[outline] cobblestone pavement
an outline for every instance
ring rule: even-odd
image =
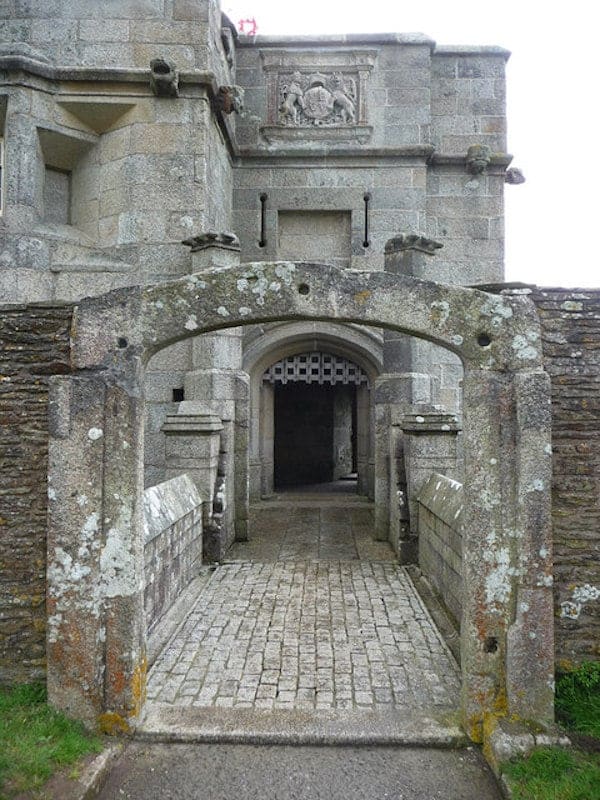
[[[281,560],[264,563],[231,563],[218,567],[187,618],[153,666],[149,678],[148,697],[155,702],[181,706],[271,709],[389,709],[394,706],[443,711],[457,707],[459,686],[458,668],[442,641],[405,570],[393,563],[337,560]]]

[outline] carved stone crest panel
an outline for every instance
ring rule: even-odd
[[[324,53],[299,52],[294,54],[269,51],[262,54],[264,69],[267,75],[268,97],[267,124],[260,129],[267,140],[280,138],[289,141],[307,139],[369,139],[372,129],[367,123],[367,85],[376,54],[370,51],[347,51]]]

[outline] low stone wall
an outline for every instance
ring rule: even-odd
[[[194,483],[188,475],[181,475],[158,485],[146,489],[143,496],[145,541],[144,555],[145,567],[145,604],[147,628],[150,632],[197,574],[202,562],[202,500]]]
[[[585,659],[600,659],[600,289],[536,289],[532,296],[537,307],[542,326],[544,363],[552,382],[552,435],[553,459],[552,516],[554,551],[556,661],[567,666]]]
[[[462,538],[463,488],[462,484],[438,473],[433,473],[423,487],[418,498],[419,567],[442,599],[458,627],[461,618],[463,589],[462,580]]]
[[[41,679],[45,676],[46,650],[46,538],[48,439],[48,375],[69,372],[69,339],[72,311],[70,306],[48,305],[35,307],[14,306],[0,308],[0,678],[0,683],[16,683]]]

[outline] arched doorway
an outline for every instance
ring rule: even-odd
[[[174,342],[220,328],[265,322],[311,320],[375,326],[426,339],[456,352],[464,364],[465,492],[463,551],[465,593],[461,631],[462,715],[468,735],[480,741],[485,718],[501,713],[542,723],[552,720],[554,659],[550,509],[550,455],[549,379],[542,366],[539,321],[534,307],[525,296],[493,296],[484,292],[382,273],[345,272],[322,264],[260,263],[208,271],[160,286],[127,288],[81,302],[75,310],[71,358],[74,374],[52,379],[50,400],[54,422],[50,434],[49,479],[53,492],[49,502],[48,556],[48,685],[52,703],[82,718],[110,717],[125,730],[142,710],[145,680],[145,630],[143,617],[141,491],[143,444],[142,417],[142,368],[152,354]]]
[[[358,396],[368,392],[368,377],[359,366],[345,358],[321,351],[312,351],[285,358],[274,363],[263,373],[263,385],[266,393],[271,390],[273,397],[273,483],[275,491],[324,486],[334,491],[338,482],[345,481],[345,487],[356,483],[355,477],[358,473]]]
[[[255,501],[274,492],[274,414],[275,386],[273,382],[264,379],[265,374],[276,362],[314,352],[326,353],[335,358],[344,359],[358,367],[364,377],[356,391],[356,487],[358,494],[374,498],[374,413],[372,388],[382,369],[382,335],[369,326],[343,325],[325,321],[312,322],[304,321],[272,326],[251,342],[244,352],[243,365],[250,378],[249,493],[250,501]]]

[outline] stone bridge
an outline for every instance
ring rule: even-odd
[[[51,377],[50,408],[48,575],[48,688],[52,704],[88,722],[100,720],[106,729],[128,730],[142,711],[145,696],[146,650],[143,598],[142,468],[143,456],[143,374],[148,358],[172,343],[210,331],[263,322],[311,320],[346,322],[373,326],[425,339],[458,354],[464,367],[464,446],[465,468],[463,522],[464,597],[461,628],[462,716],[466,732],[479,741],[487,717],[507,714],[543,724],[552,721],[554,660],[550,510],[551,451],[550,442],[550,384],[542,363],[540,326],[534,305],[526,296],[498,296],[475,290],[382,273],[356,272],[313,263],[264,262],[212,269],[164,284],[122,289],[80,303],[75,307],[71,335],[72,374]]]

